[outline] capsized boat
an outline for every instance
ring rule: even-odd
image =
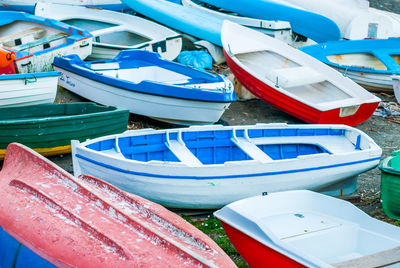
[[[97,178],[84,175],[77,179],[53,163],[23,145],[14,143],[8,146],[3,168],[0,174],[0,225],[5,231],[42,258],[59,267],[235,267],[234,263],[213,240],[177,215],[158,205],[142,198],[127,193]],[[29,267],[45,267],[41,262]],[[6,251],[9,247],[2,247],[0,251]],[[6,258],[11,259],[9,254]]]
[[[221,46],[220,34],[223,20],[195,9],[165,0],[122,0],[122,2],[126,4],[134,10],[145,16],[174,29],[178,30],[182,32],[210,42],[216,45]]]
[[[35,15],[55,19],[88,31],[93,35],[93,49],[92,53],[88,58],[92,60],[101,59],[109,59],[113,58],[122,50],[140,49],[159,53],[163,59],[174,60],[179,54],[182,47],[182,39],[181,35],[172,30],[154,22],[141,17],[112,11],[75,6],[38,2],[35,7]]]
[[[259,195],[232,203],[213,214],[221,221],[227,234],[234,246],[251,267],[352,267],[388,267],[392,264],[397,265],[400,261],[400,228],[373,218],[349,202],[310,191],[301,190],[273,193],[263,196]]]
[[[0,11],[0,45],[7,49],[16,53],[15,64],[17,73],[30,73],[52,71],[52,63],[55,56],[58,55],[77,54],[84,58],[91,54],[92,46],[92,37],[89,32],[77,28],[57,21],[21,12],[9,11]]]
[[[127,110],[111,107],[103,106],[92,103],[64,103],[60,104],[43,104],[20,107],[0,108],[0,159],[3,159],[5,154],[7,145],[13,142],[22,142],[31,148],[43,155],[52,155],[68,153],[71,151],[70,142],[73,139],[78,139],[84,141],[89,138],[93,138],[115,133],[119,133],[126,130],[129,114]]]
[[[241,15],[254,18],[272,20],[286,21],[290,22],[293,31],[303,37],[309,38],[316,42],[323,42],[335,40],[339,40],[341,37],[340,29],[335,22],[328,18],[301,8],[292,5],[288,5],[282,0],[278,1],[272,0],[254,0],[250,1],[246,0],[201,0],[201,1],[221,8],[225,10],[235,12]],[[123,0],[126,1],[134,1],[132,0]]]
[[[197,0],[182,0],[182,5],[201,11],[205,13],[224,20],[229,20],[236,23],[246,26],[283,41],[289,44],[294,46],[298,46],[303,43],[292,33],[290,23],[286,21],[268,20],[254,18],[241,16],[235,13],[227,11],[221,9]]]
[[[87,174],[101,178],[120,188],[169,207],[205,209],[218,208],[237,200],[267,192],[297,189],[311,189],[335,195],[346,195],[352,193],[357,189],[355,176],[376,166],[379,162],[382,151],[366,134],[357,129],[342,125],[298,125],[276,124],[259,124],[250,126],[225,126],[217,125],[161,130],[150,129],[130,131],[122,134],[102,137],[81,143],[76,141],[72,141],[72,152],[74,175]]]
[[[272,38],[259,32],[228,21],[224,21],[221,37],[223,45],[225,57],[231,70],[240,83],[255,95],[271,105],[308,123],[344,124],[353,126],[363,122],[371,116],[379,104],[380,99],[338,72],[310,56],[280,41]]]
[[[393,86],[394,94],[398,103],[400,103],[400,76],[394,76],[392,77],[393,81]]]
[[[391,37],[400,37],[400,15],[369,7],[369,0],[303,0],[272,0],[275,2],[294,6],[298,8],[303,9],[319,14],[328,18],[335,22],[341,30],[342,38],[352,40],[370,38],[376,38],[383,39]]]
[[[24,106],[35,105],[40,104],[53,103],[56,98],[58,77],[60,76],[60,72],[44,72],[46,73],[20,74],[6,74],[0,75],[0,108]]]
[[[41,1],[33,0],[0,0],[0,10],[11,10],[22,11],[30,13],[34,13],[35,6],[38,2],[53,3],[68,5],[83,6],[112,10],[117,11],[123,11],[129,9],[125,4],[122,4],[120,0],[67,0],[69,1],[61,0],[39,0]]]
[[[302,51],[310,55],[336,69],[348,77],[365,87],[372,90],[381,90],[392,91],[392,80],[391,75],[400,75],[400,38],[390,38],[386,39],[347,40],[345,40],[314,45],[300,48]]]
[[[129,110],[133,113],[151,117],[158,120],[176,124],[205,124],[217,122],[223,113],[236,98],[232,83],[224,76],[205,72],[167,60],[162,60],[158,54],[151,52],[139,50],[122,51],[112,60],[85,62],[75,55],[55,58],[54,65],[56,70],[60,71],[62,75],[59,80],[59,85],[89,100],[106,105],[118,106]]]

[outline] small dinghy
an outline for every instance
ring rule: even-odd
[[[121,51],[118,56],[111,60],[85,62],[75,55],[55,58],[54,65],[56,70],[60,71],[62,75],[59,80],[59,85],[89,100],[106,105],[116,106],[128,109],[133,113],[151,117],[158,120],[178,124],[207,124],[217,122],[223,113],[236,98],[232,84],[226,77],[201,71],[173,62],[161,59],[158,54],[146,51],[134,50],[130,51]]]
[[[53,103],[55,99],[57,91],[57,84],[60,73],[58,72],[47,72],[45,73],[21,74],[14,74],[0,75],[0,108],[24,106],[42,104]],[[0,113],[2,113],[1,109]]]
[[[70,142],[73,139],[78,139],[84,141],[89,138],[93,138],[125,131],[127,126],[129,113],[127,110],[120,109],[113,107],[102,106],[92,103],[63,103],[61,104],[45,104],[20,107],[4,108],[0,109],[0,159],[3,159],[5,154],[7,145],[13,142],[22,142],[31,148],[43,155],[52,155],[68,153],[71,151]]]
[[[80,6],[84,6],[111,10],[118,11],[123,11],[129,9],[125,4],[122,4],[120,0],[67,0],[69,1],[63,0],[39,0],[41,1],[35,0],[0,0],[0,9],[7,10],[13,10],[22,11],[30,13],[34,13],[35,5],[39,2],[52,3],[68,5]]]
[[[72,147],[74,175],[87,174],[104,179],[120,188],[169,207],[205,209],[218,208],[237,200],[267,192],[297,189],[312,189],[336,195],[349,194],[355,191],[356,176],[376,166],[379,162],[382,150],[366,134],[354,128],[338,125],[306,125],[261,124],[253,126],[199,126],[187,128],[163,130],[139,130],[99,138],[81,143],[73,140]]]
[[[92,36],[87,32],[61,22],[40,17],[21,12],[7,11],[0,11],[0,45],[7,49],[16,53],[15,65],[18,73],[30,73],[52,71],[52,65],[53,60],[56,55],[73,54],[77,54],[84,58],[91,54],[92,46]]]
[[[3,230],[23,244],[1,239],[0,257],[0,263],[9,262],[11,267],[83,267],[235,267],[234,263],[213,240],[177,215],[158,205],[142,198],[126,193],[99,179],[88,176],[74,177],[53,163],[24,146],[14,143],[8,146],[7,153],[0,176],[0,224]],[[43,258],[52,264],[46,263]],[[11,246],[16,246],[17,250]]]
[[[156,23],[137,16],[110,11],[83,7],[37,2],[35,9],[35,15],[55,19],[88,31],[93,35],[93,50],[89,58],[93,60],[100,59],[110,59],[115,57],[122,50],[140,49],[159,53],[163,59],[174,60],[179,54],[182,47],[182,38],[180,34]]]
[[[317,268],[339,267],[343,268],[358,267],[387,267],[400,264],[400,228],[373,218],[368,215],[349,202],[309,191],[302,190],[273,193],[263,196],[257,196],[235,202],[214,213],[221,222],[227,234],[234,246],[251,267],[310,267]]]
[[[338,72],[310,56],[280,41],[258,32],[225,20],[221,36],[225,57],[232,72],[242,85],[261,99],[275,107],[309,123],[344,124],[353,126],[363,122],[371,116],[379,104],[380,99]]]
[[[314,45],[301,48],[302,51],[331,66],[361,85],[372,90],[377,90],[392,91],[392,80],[391,75],[400,75],[400,38],[391,38],[387,39],[346,40],[345,40]]]

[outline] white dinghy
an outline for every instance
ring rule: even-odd
[[[235,247],[251,267],[281,267],[346,268],[399,267],[400,261],[400,228],[396,226],[373,218],[349,202],[309,191],[303,191],[274,192],[265,196],[256,196],[235,202],[214,213],[221,222],[228,236]]]
[[[139,49],[159,53],[163,59],[173,60],[178,56],[182,48],[182,39],[181,35],[174,31],[161,25],[137,16],[112,11],[83,7],[37,2],[35,9],[35,14],[39,16],[55,19],[86,30],[90,32],[93,36],[93,51],[89,58],[93,60],[100,59],[109,59],[113,58],[122,50],[126,50]]]
[[[250,126],[226,126],[216,125],[164,130],[155,130],[151,129],[131,131],[118,135],[106,136],[81,143],[72,141],[72,155],[75,176],[86,174],[101,178],[124,190],[152,200],[168,207],[206,209],[218,208],[237,200],[267,192],[298,189],[312,189],[336,195],[353,193],[356,189],[351,184],[357,175],[378,165],[382,150],[364,133],[357,129],[341,125],[307,125],[261,124]]]

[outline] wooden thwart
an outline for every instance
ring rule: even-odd
[[[388,250],[383,251],[373,254],[343,262],[337,263],[332,265],[333,267],[342,268],[364,268],[371,267],[369,268],[378,267],[382,267],[396,263],[400,263],[400,247],[396,247]]]
[[[38,35],[44,32],[45,30],[41,28],[37,27],[35,27],[19,32],[9,35],[0,37],[0,42],[3,43],[11,41],[13,41],[16,39],[18,39],[29,35],[34,34]]]

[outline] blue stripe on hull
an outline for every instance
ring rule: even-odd
[[[196,176],[176,176],[168,175],[152,174],[148,173],[131,171],[122,169],[117,167],[102,163],[79,154],[76,154],[75,156],[82,159],[94,164],[113,170],[123,173],[141,176],[153,177],[157,178],[180,179],[206,180],[211,179],[229,179],[245,177],[251,177],[266,176],[286,174],[319,170],[339,167],[343,166],[347,166],[380,160],[380,157],[376,157],[374,158],[357,161],[350,162],[339,164],[323,166],[310,168],[289,170],[272,172],[259,173],[238,175],[212,176],[204,176],[200,177]]]

